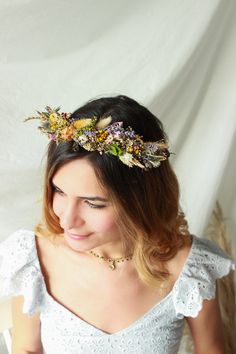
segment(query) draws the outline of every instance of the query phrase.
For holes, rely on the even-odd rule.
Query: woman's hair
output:
[[[155,287],[168,278],[169,273],[164,263],[173,258],[179,249],[183,247],[189,240],[189,233],[187,223],[179,205],[179,185],[175,174],[168,160],[162,161],[159,167],[144,170],[139,167],[129,167],[122,163],[116,156],[101,154],[97,151],[89,152],[82,148],[75,152],[72,148],[73,142],[63,142],[57,145],[53,140],[48,145],[44,185],[42,222],[35,227],[35,232],[44,236],[62,236],[64,230],[60,227],[59,220],[52,209],[53,195],[52,179],[58,169],[68,162],[80,158],[85,158],[93,167],[100,184],[108,192],[116,212],[117,225],[122,236],[122,246],[126,256],[133,252],[133,261],[140,278],[148,285]],[[70,116],[76,119],[96,117],[103,118],[112,116],[112,123],[122,121],[124,128],[131,127],[138,134],[142,136],[144,141],[155,141],[167,138],[160,120],[146,108],[127,96],[121,95],[114,97],[107,97],[90,100]]]

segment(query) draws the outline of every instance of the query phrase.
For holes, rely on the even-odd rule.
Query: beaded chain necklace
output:
[[[103,256],[101,256],[97,254],[91,250],[90,253],[91,254],[98,258],[99,258],[109,263],[109,267],[111,270],[115,270],[116,268],[116,262],[121,263],[119,262],[124,262],[126,259],[127,261],[132,259],[132,255],[126,257],[122,257],[114,259],[110,258],[107,258]]]

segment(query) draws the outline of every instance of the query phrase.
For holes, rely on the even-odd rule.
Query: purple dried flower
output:
[[[49,138],[50,140],[54,140],[55,142],[56,138],[55,134],[53,134],[49,133]]]
[[[84,132],[83,133],[88,136],[95,136],[96,134],[96,132],[89,130],[84,130]]]

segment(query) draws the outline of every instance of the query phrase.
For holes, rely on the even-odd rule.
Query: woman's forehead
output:
[[[81,196],[87,195],[88,193],[92,195],[97,195],[105,197],[105,191],[101,186],[98,180],[93,167],[87,160],[83,159],[77,159],[67,163],[60,168],[55,174],[52,180],[52,182],[64,192],[72,195]]]

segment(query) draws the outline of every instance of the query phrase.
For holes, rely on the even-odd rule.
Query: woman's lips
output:
[[[82,235],[74,234],[67,232],[67,235],[72,239],[77,240],[81,240],[86,238],[90,235]]]

